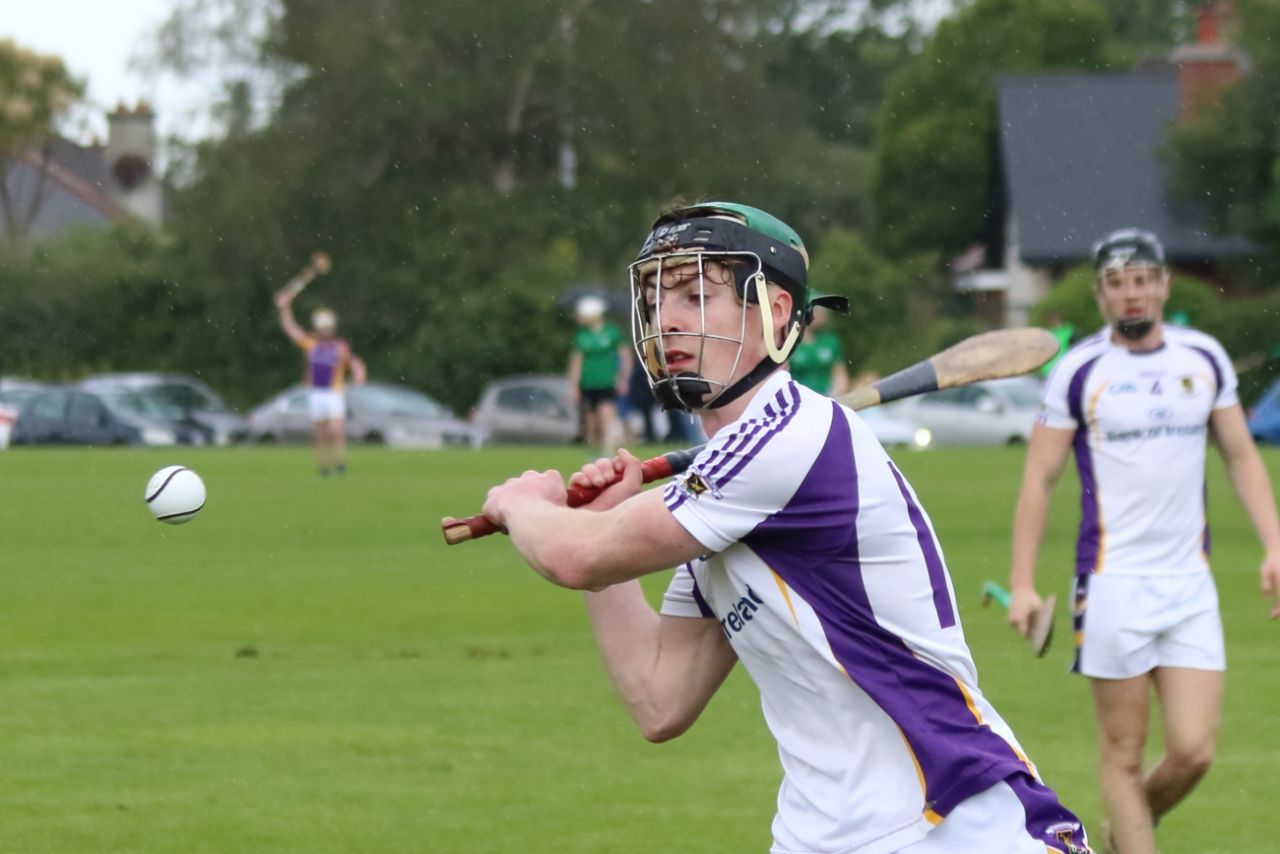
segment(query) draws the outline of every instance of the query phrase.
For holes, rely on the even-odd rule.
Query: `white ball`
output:
[[[193,518],[204,505],[206,498],[206,488],[201,478],[193,471],[184,466],[167,466],[155,473],[148,482],[144,496],[150,510],[158,520],[170,524],[181,524]]]

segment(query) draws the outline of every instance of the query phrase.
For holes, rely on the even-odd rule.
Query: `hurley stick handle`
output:
[[[703,446],[671,452],[643,461],[641,465],[643,483],[649,483],[669,477],[688,468]],[[464,519],[445,517],[441,524],[446,543],[452,545],[493,534],[501,529],[481,513]],[[571,485],[568,490],[567,502],[570,507],[578,507],[589,503],[601,493],[601,489]]]

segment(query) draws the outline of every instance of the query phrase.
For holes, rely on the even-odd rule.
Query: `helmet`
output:
[[[1129,228],[1114,231],[1094,243],[1091,251],[1094,267],[1099,273],[1106,269],[1114,269],[1131,265],[1147,265],[1161,267],[1165,267],[1165,254],[1159,238],[1152,232]]]
[[[713,201],[675,209],[661,216],[653,225],[630,269],[633,331],[637,354],[646,368],[656,398],[668,409],[718,408],[732,401],[755,385],[787,359],[811,313],[813,303],[838,305],[840,298],[809,301],[807,283],[809,258],[801,238],[790,226],[765,211],[738,203]],[[660,320],[662,303],[660,295],[651,313],[645,294],[645,279],[673,266],[697,263],[702,288],[704,263],[709,260],[725,265],[732,272],[735,288],[742,305],[742,322],[737,339],[707,334],[705,330],[664,334],[699,338],[699,370],[671,375],[666,369]],[[701,349],[706,340],[716,338],[738,344],[738,360],[748,333],[746,326],[748,305],[767,301],[766,283],[777,284],[791,295],[792,311],[781,346],[776,342],[772,323],[766,318],[761,331],[768,356],[737,382],[706,377],[701,374]],[[736,372],[739,363],[735,360],[729,376]]]
[[[1092,248],[1092,258],[1097,277],[1095,286],[1101,288],[1108,271],[1118,273],[1128,267],[1156,267],[1163,271],[1166,266],[1164,249],[1158,237],[1152,232],[1131,228],[1114,231],[1097,241]],[[1113,328],[1121,337],[1135,341],[1143,339],[1155,325],[1159,312],[1157,307],[1148,316],[1116,318],[1110,321]]]
[[[318,331],[327,331],[331,332],[335,330],[337,325],[337,318],[336,313],[329,309],[325,308],[321,308],[312,313],[312,328]]]
[[[575,305],[575,313],[579,319],[595,319],[603,316],[605,312],[606,306],[605,302],[601,297],[593,295],[587,295],[580,298]]]

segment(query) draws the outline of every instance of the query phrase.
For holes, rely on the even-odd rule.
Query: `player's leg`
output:
[[[1205,775],[1213,759],[1220,722],[1224,680],[1222,672],[1162,666],[1155,673],[1155,682],[1161,706],[1166,754],[1147,776],[1145,788],[1154,818],[1158,819],[1183,799]]]
[[[1112,843],[1120,854],[1152,854],[1156,851],[1151,811],[1144,784],[1142,762],[1148,727],[1150,674],[1121,679],[1090,678],[1094,701],[1100,752],[1099,771],[1102,797],[1109,822]]]
[[[603,455],[611,457],[621,445],[623,440],[620,421],[615,401],[608,399],[604,399],[599,402],[596,412],[599,424],[601,446],[603,451]]]
[[[330,444],[332,452],[332,459],[335,472],[342,475],[346,471],[347,443],[345,428],[345,417],[338,417],[330,420]]]

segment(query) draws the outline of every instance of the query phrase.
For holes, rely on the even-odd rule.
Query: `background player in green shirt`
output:
[[[827,309],[815,306],[812,324],[806,328],[803,339],[796,346],[789,360],[789,369],[794,379],[804,385],[826,395],[838,395],[848,390],[849,380],[841,343],[837,335],[827,327]]]
[[[602,298],[587,295],[578,301],[576,311],[578,324],[568,365],[568,377],[575,402],[581,409],[586,443],[590,446],[601,445],[605,456],[612,455],[622,443],[622,429],[617,407],[617,397],[626,393],[631,364],[630,349],[620,330],[604,318],[605,305]]]

